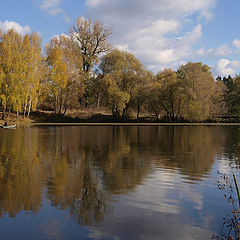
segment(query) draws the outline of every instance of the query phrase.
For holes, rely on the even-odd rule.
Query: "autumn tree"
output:
[[[222,94],[221,86],[216,82],[214,80],[209,66],[198,63],[190,63],[181,66],[176,73],[170,69],[166,69],[160,72],[156,76],[156,80],[152,82],[149,87],[148,104],[158,119],[158,116],[162,111],[166,117],[172,122],[176,122],[180,120],[193,121],[202,121],[211,117],[212,111],[216,112],[220,109],[220,105],[216,107]]]
[[[67,87],[67,82],[68,74],[66,65],[63,61],[63,53],[60,47],[59,46],[55,46],[47,49],[48,61],[50,68],[50,76],[49,76],[51,83],[51,93],[52,99],[54,102],[54,112],[60,114],[61,114],[63,104],[64,92]]]
[[[120,87],[118,85],[115,79],[109,74],[107,74],[104,78],[103,83],[106,91],[107,99],[107,105],[112,111],[113,116],[117,118],[119,118],[123,112],[130,100],[130,96],[126,91],[122,91]]]
[[[136,90],[132,98],[133,104],[134,109],[136,109],[136,115],[137,119],[139,119],[140,113],[144,105],[146,104],[148,96],[149,96],[149,88],[154,78],[154,74],[152,72],[144,70],[140,75],[139,78],[136,83]]]
[[[224,96],[228,111],[229,114],[240,116],[240,77],[238,74],[236,77],[232,78],[231,76],[225,77],[222,80],[226,88],[224,94]]]
[[[41,49],[42,41],[39,35],[34,33],[33,34],[25,36],[23,41],[24,59],[24,74],[25,72],[24,83],[25,86],[24,91],[24,108],[23,113],[24,111],[24,117],[27,111],[28,113],[28,117],[31,111],[32,110],[36,110],[37,104],[38,104],[39,92],[40,81],[41,81],[43,77],[43,73],[41,70],[43,62],[42,63],[43,58]]]
[[[189,63],[181,66],[178,70],[178,79],[179,77],[181,87],[182,87],[185,98],[183,105],[182,114],[183,118],[189,121],[201,121],[205,120],[210,117],[210,110],[213,103],[213,96],[217,93],[214,91],[216,83],[210,70],[210,66],[200,63],[193,63]]]
[[[74,25],[70,28],[69,35],[74,43],[76,48],[79,52],[81,56],[81,64],[80,69],[82,74],[84,78],[85,88],[83,100],[85,102],[85,106],[88,106],[94,103],[94,97],[96,97],[96,90],[95,88],[96,84],[96,80],[98,80],[94,74],[93,68],[98,62],[100,56],[105,53],[109,51],[110,45],[107,40],[111,33],[111,30],[98,21],[92,21],[91,19],[87,19],[79,17]],[[97,101],[99,101],[99,94],[97,94]]]
[[[27,111],[28,117],[31,110],[36,110],[39,94],[39,84],[41,76],[41,71],[40,71],[42,62],[41,39],[38,34],[34,33],[23,36],[15,31],[14,28],[8,31],[0,34],[0,98],[3,109],[3,117],[4,119],[6,109],[16,111],[18,113],[24,112],[24,117]]]
[[[51,41],[47,47],[48,61],[50,65],[50,69],[49,69],[51,77],[49,82],[44,84],[46,88],[50,83],[49,87],[54,89],[55,95],[55,100],[51,100],[56,103],[58,113],[61,114],[61,112],[66,113],[67,109],[74,107],[78,107],[79,99],[80,96],[83,95],[84,87],[83,77],[79,68],[81,64],[81,56],[77,50],[71,39],[66,35],[61,35],[51,39]],[[49,93],[49,97],[52,99],[53,95]],[[57,93],[58,97],[56,97]]]
[[[133,55],[129,53],[122,51],[114,50],[102,57],[100,67],[104,80],[105,88],[106,92],[106,96],[108,96],[108,102],[109,106],[112,110],[113,114],[118,117],[121,115],[123,118],[127,116],[129,107],[133,102],[134,98],[136,98],[138,92],[138,88],[143,84],[141,82],[145,79],[144,77],[146,72],[143,66],[139,60]]]
[[[161,90],[161,84],[158,80],[157,82],[155,77],[149,84],[146,98],[146,102],[147,108],[150,113],[154,113],[156,120],[159,120],[159,116],[162,111],[162,107],[159,100],[159,94]]]
[[[86,19],[79,17],[74,25],[70,29],[70,36],[81,54],[82,60],[82,70],[85,74],[86,77],[93,67],[98,61],[98,57],[102,54],[108,51],[110,46],[107,40],[111,33],[110,29],[99,22],[94,20],[94,22],[90,19]]]
[[[185,96],[184,96],[182,87],[176,72],[171,69],[166,69],[157,73],[155,80],[151,83],[149,87],[148,98],[148,104],[150,108],[154,113],[158,119],[160,112],[164,112],[168,120],[172,122],[177,122],[181,117]]]
[[[4,79],[4,73],[2,68],[1,67],[0,65],[0,104],[3,106],[7,105],[6,104],[4,101],[5,97],[3,93]],[[2,117],[4,120],[4,113]]]
[[[23,91],[25,86],[23,80],[25,76],[23,71],[24,67],[23,40],[22,36],[12,29],[5,33],[1,34],[0,45],[0,65],[2,70],[0,70],[4,73],[4,77],[1,86],[1,90],[0,95],[3,108],[3,118],[6,108],[11,109],[17,112],[21,112],[23,104]]]
[[[214,85],[215,85],[214,88],[215,95],[214,93],[211,99],[212,104],[210,106],[210,110],[211,118],[215,119],[220,115],[226,115],[228,110],[227,102],[226,101],[225,94],[227,90],[227,87],[225,86],[223,81],[217,78]]]

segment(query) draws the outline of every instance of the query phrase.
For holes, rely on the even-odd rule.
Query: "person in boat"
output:
[[[8,126],[6,119],[3,126]]]

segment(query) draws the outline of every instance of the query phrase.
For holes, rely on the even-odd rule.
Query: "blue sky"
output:
[[[240,73],[240,13],[239,15],[240,4],[240,0],[113,0],[10,0],[1,2],[0,15],[0,28],[4,31],[13,27],[18,31],[23,34],[33,31],[39,33],[43,39],[44,44],[50,41],[52,36],[67,33],[69,28],[79,16],[88,17],[99,20],[106,25],[111,26],[113,33],[110,40],[117,48],[128,51],[136,55],[150,70],[157,71],[167,67],[177,68],[180,65],[190,61],[201,61],[211,66],[214,75],[234,75]]]

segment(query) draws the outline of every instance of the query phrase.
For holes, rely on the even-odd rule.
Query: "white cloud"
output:
[[[146,62],[146,64],[153,65],[168,64],[173,63],[191,55],[192,52],[191,47],[201,38],[202,34],[202,29],[201,25],[197,25],[191,32],[187,32],[184,36],[177,38],[179,39],[173,38],[166,38],[162,37],[159,41],[157,36],[151,35],[136,39],[133,45],[130,45],[130,49],[138,56]],[[134,41],[134,39],[131,40]]]
[[[240,72],[240,61],[238,60],[232,60],[230,64],[228,66],[236,70],[237,74],[238,73]]]
[[[214,69],[215,76],[216,75],[225,76],[238,74],[240,71],[240,61],[236,60],[231,61],[223,58],[218,61]]]
[[[212,58],[217,58],[227,56],[231,54],[232,54],[232,49],[227,45],[225,44],[215,49],[211,48],[207,50],[206,51],[203,47],[201,48],[197,51],[197,55],[201,57]]]
[[[3,32],[7,32],[8,30],[13,29],[19,33],[19,34],[24,35],[31,32],[31,28],[27,25],[25,26],[21,26],[21,25],[17,23],[12,21],[10,22],[7,20],[3,22],[0,21],[0,28]]]
[[[52,8],[57,8],[60,4],[62,1],[63,0],[43,0],[43,1],[40,7],[41,7],[41,9],[45,10],[54,9]]]
[[[50,15],[55,16],[61,13],[64,13],[63,9],[59,8],[52,8],[54,9],[49,9],[48,12]]]
[[[217,57],[226,56],[232,54],[232,49],[227,45],[225,44],[221,46],[216,49],[216,55]]]
[[[97,7],[101,2],[101,0],[86,0],[86,5],[90,7]]]
[[[114,0],[116,1],[108,0],[87,0],[86,3],[87,7],[89,7],[91,11],[95,11],[98,12],[98,16],[104,16],[108,17],[110,15],[119,16],[128,15],[129,18],[132,15],[133,18],[137,16],[142,16],[142,13],[144,13],[144,16],[151,16],[150,13],[151,13],[153,17],[160,16],[163,18],[169,17],[174,18],[185,15],[190,15],[196,12],[200,13],[202,17],[211,15],[210,12],[211,8],[215,6],[216,0],[164,0]]]
[[[147,24],[149,25],[144,28],[139,30],[140,37],[142,35],[149,35],[160,36],[160,37],[167,33],[173,32],[173,33],[179,30],[179,22],[171,20],[170,21],[164,20],[155,20],[157,21],[152,21]]]
[[[65,22],[69,22],[70,20],[68,16],[63,9],[59,7],[60,5],[63,1],[64,0],[42,0],[42,4],[40,6],[41,9],[46,12],[50,15],[55,16],[59,14],[62,14],[64,18],[64,20]]]
[[[86,0],[87,14],[88,16],[102,21],[103,23],[111,26],[113,30],[113,34],[111,40],[114,44],[121,48],[129,50],[137,56],[142,62],[150,67],[161,68],[167,64],[175,65],[179,62],[185,61],[185,58],[193,56],[193,47],[198,43],[202,36],[202,27],[201,20],[211,18],[211,11],[218,0],[147,0]],[[218,54],[222,55],[227,49],[218,49]],[[187,33],[185,29],[191,29]],[[194,27],[193,24],[194,22],[197,22]]]
[[[59,40],[61,37],[68,38],[69,39],[70,38],[69,35],[68,35],[64,33],[63,33],[59,35],[53,35],[50,40],[50,41],[55,38]]]
[[[235,39],[232,43],[232,45],[236,48],[239,53],[240,51],[240,40],[239,39]]]
[[[129,47],[128,49],[128,44],[123,45],[115,44],[114,47],[115,48],[121,51],[126,51],[130,52]]]

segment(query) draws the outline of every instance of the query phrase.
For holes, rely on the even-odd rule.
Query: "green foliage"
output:
[[[193,121],[203,121],[211,117],[209,116],[220,109],[220,106],[214,108],[220,98],[220,96],[223,92],[219,83],[215,82],[208,66],[201,63],[189,63],[180,67],[176,73],[170,69],[166,69],[158,73],[154,81],[152,81],[149,87],[149,93],[147,101],[149,109],[155,113],[157,120],[161,112],[170,122],[176,122],[180,120]]]
[[[106,93],[108,97],[109,108],[114,109],[114,115],[119,116],[126,117],[128,109],[131,103],[133,103],[135,98],[138,96],[139,98],[139,88],[143,86],[144,77],[146,73],[143,66],[139,60],[133,55],[129,53],[117,50],[113,50],[108,54],[104,56],[101,60],[100,68],[103,74],[103,77],[106,78],[105,85],[107,80],[109,87],[105,88],[108,89]]]
[[[119,117],[121,112],[123,111],[126,105],[129,101],[130,99],[130,95],[125,91],[121,91],[120,87],[117,84],[115,80],[111,75],[107,74],[104,78],[104,82],[103,84],[105,85],[106,93],[108,97],[108,103],[112,110],[114,116]]]
[[[210,110],[213,103],[213,98],[216,94],[215,90],[216,84],[212,75],[210,71],[210,67],[201,63],[189,63],[182,66],[178,69],[178,76],[180,80],[183,91],[184,97],[185,95],[184,107],[182,111],[182,117],[187,120],[192,121],[204,121],[210,117]]]
[[[224,77],[223,80],[224,85],[225,83],[226,88],[224,96],[225,96],[225,101],[227,105],[229,113],[232,114],[240,116],[240,76],[237,76],[233,78],[230,75],[228,78]]]
[[[182,105],[184,99],[184,95],[182,94],[182,90],[181,83],[177,76],[177,73],[170,69],[166,69],[158,73],[154,82],[150,85],[150,89],[148,99],[149,97],[148,103],[150,107],[155,114],[158,120],[158,116],[161,112],[165,112],[165,114],[170,121],[175,122],[176,122],[181,115],[181,111]]]

